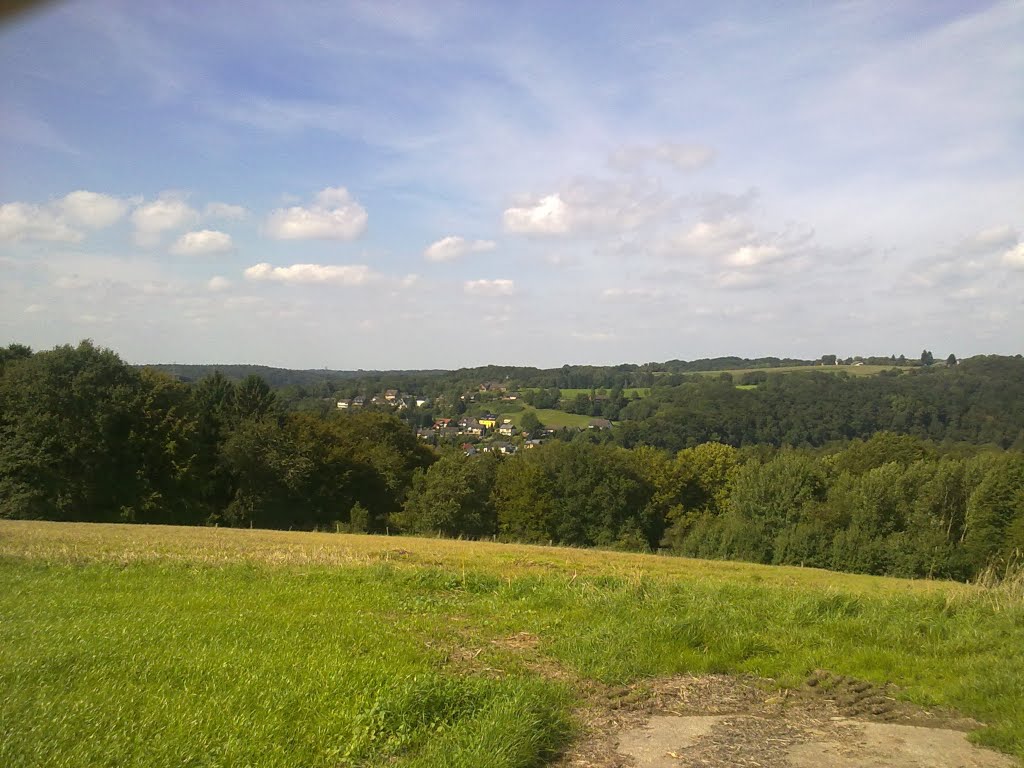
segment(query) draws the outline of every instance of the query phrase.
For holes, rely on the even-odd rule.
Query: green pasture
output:
[[[569,428],[586,428],[594,417],[587,415],[573,414],[554,409],[533,409],[531,408],[545,427],[554,429]],[[517,420],[513,415],[513,421]]]
[[[874,682],[899,684],[907,698],[926,706],[949,705],[987,724],[977,740],[1024,757],[1024,605],[1019,594],[991,588],[633,554],[443,540],[216,529],[0,521],[0,766],[538,766],[551,762],[579,731],[574,709],[594,687],[685,673],[735,673],[770,678],[775,687],[794,686],[819,667]]]
[[[522,416],[529,412],[535,413],[545,427],[554,429],[569,428],[586,428],[593,416],[574,414],[555,409],[537,409],[520,402],[495,403],[490,409],[494,414],[511,419],[516,426],[520,428]]]

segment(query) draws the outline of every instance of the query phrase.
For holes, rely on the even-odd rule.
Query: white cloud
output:
[[[221,202],[212,202],[207,204],[204,210],[204,217],[211,219],[216,219],[237,221],[245,219],[248,215],[248,210],[242,206],[234,205]]]
[[[133,212],[131,218],[135,228],[135,238],[138,245],[151,246],[158,244],[165,232],[187,226],[198,219],[198,213],[179,196],[167,193],[150,203],[138,206]]]
[[[674,245],[686,250],[692,250],[704,254],[712,255],[733,249],[739,244],[747,241],[753,236],[753,229],[748,223],[736,217],[726,217],[720,219],[699,221],[695,224],[683,235],[674,241]]]
[[[58,205],[64,216],[74,224],[92,229],[101,229],[110,226],[122,218],[127,211],[128,203],[124,200],[104,194],[83,190],[78,190],[67,195],[59,201]]]
[[[508,208],[504,212],[503,219],[505,231],[524,234],[563,234],[569,231],[568,207],[558,192],[544,197],[532,205]]]
[[[296,264],[286,267],[274,267],[268,263],[260,263],[245,269],[244,276],[249,280],[282,282],[289,283],[334,283],[344,285],[362,285],[379,276],[366,265],[336,265]]]
[[[507,279],[480,279],[464,282],[464,292],[469,295],[488,296],[507,296],[515,293],[515,285],[513,280]]]
[[[78,190],[44,205],[16,202],[0,205],[0,240],[14,241],[23,240],[35,240],[57,242],[80,242],[86,236],[78,228],[100,229],[110,226],[123,216],[129,206],[126,201],[111,196],[84,190]]]
[[[230,235],[219,231],[211,230],[200,230],[186,233],[179,238],[170,249],[171,253],[178,255],[195,256],[221,254],[229,252],[234,248]]]
[[[18,202],[0,205],[0,241],[36,240],[58,242],[79,242],[84,238],[83,234],[69,226],[63,218],[46,207]]]
[[[1003,264],[1018,269],[1024,269],[1024,242],[1020,242],[1015,247],[1003,252],[1001,259]]]
[[[424,256],[428,261],[437,262],[453,261],[472,253],[481,253],[494,250],[496,246],[495,241],[483,240],[468,241],[458,236],[447,236],[433,243],[425,249]]]
[[[1018,234],[1014,229],[1008,226],[1003,226],[986,229],[980,232],[973,237],[971,242],[976,245],[979,251],[992,251],[1010,247],[1017,243],[1018,239]]]
[[[216,292],[222,291],[228,289],[232,284],[230,280],[222,276],[214,276],[208,281],[207,286],[208,290]]]
[[[277,239],[328,239],[351,240],[361,235],[366,229],[368,217],[366,210],[342,187],[324,189],[316,197],[312,206],[306,207],[296,206],[272,211],[267,218],[265,230],[270,237]]]
[[[523,205],[506,209],[503,216],[505,230],[514,233],[541,235],[560,235],[568,233],[589,236],[634,232],[658,223],[659,218],[678,212],[678,200],[673,200],[656,179],[642,178],[608,180],[583,178],[566,185],[563,189],[534,201],[526,201]]]
[[[777,261],[785,256],[784,251],[776,246],[768,245],[744,245],[729,255],[726,260],[730,264],[737,267],[755,267],[760,265]]]

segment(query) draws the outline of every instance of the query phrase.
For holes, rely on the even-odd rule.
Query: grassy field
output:
[[[1024,757],[1024,601],[1007,590],[632,554],[440,540],[237,530],[0,521],[0,766],[348,766],[529,766],[543,764],[574,737],[574,708],[588,685],[620,683],[687,672],[747,673],[774,679],[777,686],[797,685],[814,668],[903,686],[907,698],[924,705],[952,705],[988,724],[978,740]]]
[[[747,368],[697,372],[703,376],[716,376],[722,373],[727,373],[737,376],[754,372],[764,372],[769,374],[803,372],[845,373],[851,376],[872,376],[888,370],[909,370],[910,367],[872,365],[866,364],[859,366],[846,365],[796,366],[785,366],[773,368]]]
[[[496,408],[494,412],[511,419],[517,427],[521,426],[521,417],[528,412],[534,412],[544,426],[552,429],[571,428],[586,428],[593,417],[584,415],[566,413],[566,412],[554,409],[536,409],[529,405],[517,405]]]

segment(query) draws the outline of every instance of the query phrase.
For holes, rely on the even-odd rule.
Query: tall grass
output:
[[[981,571],[975,581],[980,591],[973,598],[982,600],[998,610],[1020,609],[1024,604],[1024,552],[1017,550],[1002,562],[994,562]]]

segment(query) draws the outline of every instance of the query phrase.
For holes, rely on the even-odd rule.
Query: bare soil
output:
[[[801,689],[781,691],[769,681],[717,675],[648,681],[635,686],[611,689],[594,686],[587,705],[580,714],[587,726],[587,736],[571,747],[557,764],[559,768],[718,768],[741,766],[760,768],[951,768],[1013,768],[1019,765],[1013,758],[975,746],[966,739],[967,733],[983,724],[947,710],[925,710],[896,699],[895,690],[820,671],[810,676]]]

